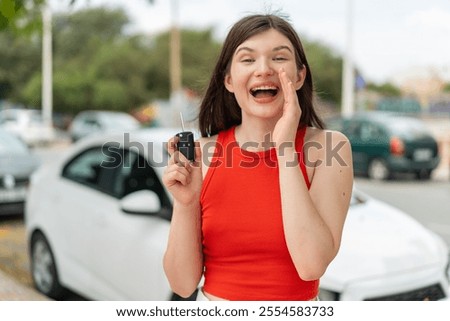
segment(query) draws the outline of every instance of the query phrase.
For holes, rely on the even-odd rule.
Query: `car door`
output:
[[[60,235],[59,240],[63,243],[61,252],[64,257],[61,261],[61,269],[68,275],[67,280],[68,285],[73,287],[88,297],[93,298],[91,289],[93,277],[92,254],[97,252],[96,246],[93,242],[93,238],[99,226],[108,225],[107,214],[116,208],[116,201],[108,192],[108,187],[104,185],[107,180],[113,181],[111,177],[114,173],[114,169],[110,170],[103,170],[103,164],[109,160],[107,146],[95,146],[82,151],[70,160],[64,167],[62,171],[62,177],[57,188],[58,197],[55,197],[55,204],[58,208],[59,215],[57,224]]]
[[[345,133],[351,142],[353,158],[354,171],[360,173],[367,173],[369,164],[373,159],[378,158],[384,159],[388,156],[389,148],[389,140],[386,135],[385,132],[380,124],[363,119],[361,120],[356,119],[349,121],[346,125],[346,129]]]
[[[365,121],[361,123],[359,139],[360,148],[360,152],[364,155],[364,163],[368,166],[372,160],[377,159],[381,159],[386,161],[389,156],[390,145],[389,144],[389,138],[381,124],[377,122]]]
[[[155,215],[148,215],[128,213],[123,212],[120,207],[120,199],[132,193],[144,189],[152,190],[158,195],[164,211],[171,211],[170,202],[160,181],[152,167],[143,156],[134,151],[126,150],[121,150],[122,160],[116,168],[111,181],[105,181],[105,185],[110,187],[111,202],[103,202],[104,209],[93,212],[95,231],[91,236],[92,244],[95,248],[90,259],[92,263],[93,283],[97,296],[101,299],[118,300],[169,300],[171,292],[162,267],[162,260],[166,245],[169,229],[169,221]],[[102,177],[108,178],[108,174]]]

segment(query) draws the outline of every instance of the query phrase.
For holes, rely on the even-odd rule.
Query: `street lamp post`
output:
[[[181,67],[181,55],[180,32],[178,24],[179,12],[179,5],[178,0],[171,0],[171,16],[170,47],[170,87],[171,91],[170,98],[172,115],[170,124],[173,126],[178,126],[180,121],[179,116],[182,111],[183,107]]]
[[[180,31],[178,25],[178,10],[179,12],[178,4],[178,0],[172,0],[171,3],[172,18],[172,22],[170,39],[170,74],[171,90],[172,94],[177,92],[181,90],[181,54],[180,35]]]
[[[53,106],[52,70],[52,14],[48,4],[42,8],[43,26],[42,58],[42,116],[44,121],[48,126],[52,126],[52,112]]]
[[[347,37],[346,49],[343,62],[342,87],[342,93],[341,112],[343,116],[349,116],[353,114],[354,110],[354,89],[355,79],[353,61],[353,0],[347,0],[347,18],[346,39]]]

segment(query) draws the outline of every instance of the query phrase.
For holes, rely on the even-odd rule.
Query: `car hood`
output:
[[[0,154],[0,177],[4,175],[9,174],[18,177],[28,177],[39,165],[39,161],[37,157],[32,154],[26,153],[12,153],[7,155],[3,154]]]
[[[446,259],[447,253],[446,246],[438,236],[404,213],[397,209],[382,202],[369,198],[365,202],[353,205],[350,208],[344,228],[340,250],[337,256],[329,266],[325,274],[321,280],[321,284],[338,291],[347,284],[357,281],[390,275],[395,273],[420,270],[443,264],[442,261]]]

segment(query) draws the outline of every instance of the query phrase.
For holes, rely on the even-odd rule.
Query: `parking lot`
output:
[[[395,180],[383,182],[374,182],[364,178],[357,178],[355,182],[359,189],[368,194],[397,207],[403,210],[427,227],[441,236],[450,247],[450,218],[447,213],[450,206],[450,170],[448,154],[449,150],[447,142],[441,143],[441,152],[445,153],[441,164],[430,181],[419,181],[407,176],[399,177]],[[28,253],[25,237],[24,216],[8,216],[0,218],[0,300],[39,300],[48,299],[34,291],[30,271]],[[38,156],[45,162],[61,155],[69,147],[69,143],[65,141],[50,148],[43,148],[35,150]],[[75,300],[83,299],[74,295]],[[437,131],[438,135],[444,131]]]

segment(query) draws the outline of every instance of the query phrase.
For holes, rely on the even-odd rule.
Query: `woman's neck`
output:
[[[236,127],[235,132],[235,136],[236,140],[241,148],[250,151],[261,151],[270,149],[273,145],[271,138],[274,127],[276,123],[271,121],[263,122],[261,120],[252,122],[248,120],[247,121],[243,120],[242,124]]]

